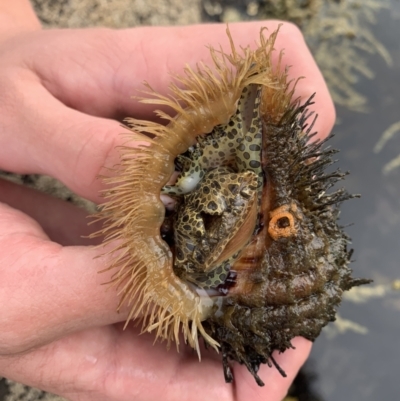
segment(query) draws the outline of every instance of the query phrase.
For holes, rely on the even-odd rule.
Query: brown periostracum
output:
[[[326,192],[346,175],[339,171],[324,173],[326,166],[332,163],[331,155],[336,152],[323,147],[325,141],[315,140],[307,109],[313,97],[304,102],[293,98],[295,83],[288,81],[288,69],[281,66],[281,58],[273,65],[271,57],[278,30],[266,39],[262,28],[259,47],[253,51],[248,47],[238,51],[228,30],[231,54],[210,47],[213,68],[198,64],[196,71],[186,66],[185,76],[177,78],[181,86],[171,84],[172,97],[165,97],[154,92],[148,84],[150,97],[142,102],[171,107],[177,115],[171,116],[159,110],[154,113],[167,121],[167,125],[128,118],[130,145],[121,149],[121,162],[116,176],[107,180],[113,187],[104,193],[107,199],[99,216],[106,219],[101,234],[106,236],[106,242],[119,244],[110,252],[115,258],[109,269],[116,269],[112,282],[118,286],[121,296],[120,306],[126,302],[131,308],[129,319],[143,318],[143,330],[154,331],[158,338],[179,342],[179,333],[199,353],[199,337],[216,349],[221,349],[226,382],[233,381],[229,359],[245,364],[259,385],[264,385],[256,373],[261,363],[273,364],[284,374],[272,357],[273,350],[286,351],[295,335],[314,340],[324,325],[333,320],[343,291],[369,281],[353,279],[348,266],[351,252],[347,250],[348,238],[337,223],[339,203],[351,197],[344,189]],[[160,198],[161,193],[175,198],[175,207],[167,216]],[[166,185],[176,166],[180,172],[174,185]]]

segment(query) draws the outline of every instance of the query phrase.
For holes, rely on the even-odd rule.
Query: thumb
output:
[[[109,324],[124,320],[127,314],[117,313],[118,297],[115,289],[106,290],[101,284],[110,280],[111,273],[98,274],[107,264],[107,257],[98,257],[103,251],[94,247],[76,246],[63,247],[49,239],[39,224],[28,216],[4,204],[0,204],[0,281],[1,285],[0,304],[5,305],[0,316],[0,354],[4,355],[22,352],[47,343],[67,334],[89,327]]]

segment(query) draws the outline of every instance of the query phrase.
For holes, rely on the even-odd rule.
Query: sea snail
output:
[[[288,69],[282,66],[281,57],[273,65],[271,57],[279,29],[266,38],[261,28],[259,48],[237,50],[228,28],[230,54],[210,47],[213,67],[199,64],[196,70],[186,67],[178,85],[170,84],[171,98],[154,92],[149,85],[145,103],[168,106],[176,113],[172,117],[159,109],[156,113],[166,124],[127,118],[130,143],[136,142],[135,146],[121,148],[121,164],[115,176],[107,180],[113,187],[105,192],[106,201],[99,216],[105,220],[102,232],[106,243],[117,244],[111,253],[114,259],[109,269],[115,269],[112,282],[118,287],[121,295],[120,304],[130,304],[130,319],[142,319],[144,331],[155,332],[155,337],[178,343],[180,334],[200,354],[199,341],[202,337],[207,345],[221,351],[226,382],[232,382],[231,359],[245,364],[259,385],[264,385],[257,374],[260,363],[273,364],[284,374],[271,355],[274,350],[286,351],[295,335],[314,340],[326,324],[333,320],[343,292],[368,280],[354,279],[348,266],[351,253],[347,248],[349,239],[338,224],[338,204],[352,197],[343,188],[329,193],[329,189],[346,175],[338,171],[326,174],[325,169],[335,151],[324,147],[324,141],[315,140],[308,108],[313,102],[313,96],[305,102],[293,98],[296,83],[288,80]],[[167,214],[160,197],[161,192],[175,199],[175,208]],[[167,185],[176,167],[180,172],[175,183]]]

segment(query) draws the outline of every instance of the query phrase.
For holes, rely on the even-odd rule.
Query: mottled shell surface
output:
[[[187,67],[179,85],[171,84],[172,98],[165,97],[151,91],[146,103],[170,106],[177,113],[173,116],[157,110],[158,115],[167,121],[167,125],[130,119],[129,145],[122,150],[121,161],[116,177],[107,180],[114,186],[104,194],[108,198],[99,217],[106,219],[102,233],[112,245],[116,239],[118,244],[112,252],[115,262],[108,268],[116,270],[112,281],[120,288],[121,302],[131,305],[130,318],[141,318],[145,331],[154,331],[157,337],[179,343],[180,334],[199,353],[199,338],[221,352],[226,382],[233,381],[230,360],[245,364],[259,385],[264,385],[257,374],[260,363],[274,364],[285,375],[271,355],[274,350],[284,351],[291,347],[291,340],[298,335],[314,341],[325,324],[335,319],[335,312],[344,291],[368,281],[351,278],[350,253],[347,248],[349,239],[338,224],[339,204],[352,196],[344,190],[329,191],[332,186],[346,175],[338,171],[325,173],[335,151],[324,147],[324,141],[314,140],[313,119],[307,109],[313,98],[302,102],[293,98],[295,82],[288,82],[287,71],[279,61],[273,66],[271,56],[278,31],[265,38],[262,29],[257,50],[246,48],[238,52],[228,31],[231,44],[231,54],[210,49],[214,64],[213,69],[200,64],[195,71]],[[175,207],[167,215],[159,196],[163,192],[175,199]],[[176,184],[166,185],[177,165],[181,175]]]

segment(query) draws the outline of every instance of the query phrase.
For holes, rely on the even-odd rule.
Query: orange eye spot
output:
[[[270,220],[268,228],[268,233],[274,240],[278,240],[280,238],[287,238],[296,235],[297,231],[295,227],[295,221],[293,216],[290,210],[290,205],[284,205],[270,212]]]

